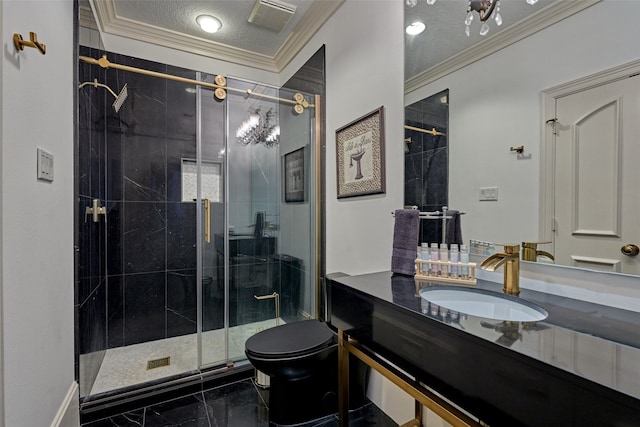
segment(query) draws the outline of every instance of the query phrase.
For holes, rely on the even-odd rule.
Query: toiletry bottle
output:
[[[424,260],[429,260],[429,248],[427,243],[421,243],[421,259]],[[420,274],[425,275],[429,275],[429,273],[430,267],[428,263],[420,263],[421,267],[421,269]]]
[[[460,248],[460,262],[463,263],[468,263],[469,261],[469,254],[467,245],[461,245]],[[463,279],[468,279],[470,274],[469,267],[464,266],[459,270],[461,270],[461,274]]]
[[[451,244],[450,253],[450,259],[451,263],[458,263],[459,261],[459,254],[458,245],[456,244]],[[455,265],[451,265],[450,270],[450,276],[456,279],[459,275],[459,266]]]
[[[448,262],[449,258],[449,254],[448,247],[446,243],[442,243],[441,245],[440,243],[440,261],[444,262]],[[449,275],[449,266],[447,265],[441,265],[441,276],[446,277],[450,276]]]
[[[438,244],[436,243],[431,243],[430,260],[433,261],[438,261],[439,259]],[[431,267],[431,275],[434,276],[439,276],[440,274],[440,265],[436,264],[432,264]]]

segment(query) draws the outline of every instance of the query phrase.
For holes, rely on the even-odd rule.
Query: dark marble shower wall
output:
[[[417,206],[422,211],[437,211],[448,205],[448,139],[447,135],[448,121],[448,89],[415,103],[405,108],[405,124],[414,127],[429,130],[434,129],[445,134],[436,136],[405,128],[405,169],[404,202],[405,206]],[[437,220],[422,220],[420,228],[420,242],[433,243],[442,241],[442,222]]]
[[[82,354],[99,350],[196,332],[196,203],[181,201],[181,158],[196,158],[196,95],[185,91],[186,84],[119,70],[105,70],[97,66],[80,63],[80,82],[97,80],[119,93],[126,82],[129,94],[118,114],[110,107],[115,98],[104,89],[87,86],[79,90],[80,117],[79,176],[78,208],[82,215],[93,199],[98,197],[101,206],[107,206],[107,218],[95,223],[89,220],[80,224],[79,243],[78,313],[80,333],[78,351]],[[115,54],[107,53],[111,62],[195,79],[194,71]],[[98,58],[106,52],[82,47],[79,54]],[[222,116],[208,119],[222,126]]]

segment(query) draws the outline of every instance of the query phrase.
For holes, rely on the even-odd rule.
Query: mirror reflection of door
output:
[[[555,218],[554,249],[557,264],[640,275],[640,256],[633,256],[633,245],[640,245],[640,101],[640,77],[636,76],[614,81],[565,96],[556,99],[555,152]],[[623,247],[628,254],[623,254]]]

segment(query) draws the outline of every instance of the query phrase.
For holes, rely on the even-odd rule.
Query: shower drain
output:
[[[147,370],[148,370],[170,365],[170,356],[166,357],[156,359],[148,360],[147,365]]]

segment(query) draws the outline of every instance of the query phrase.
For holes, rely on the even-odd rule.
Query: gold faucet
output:
[[[550,241],[546,241],[542,242],[522,242],[522,261],[532,261],[536,263],[538,256],[544,256],[554,261],[554,256],[548,252],[536,249],[538,244],[548,244],[553,243]]]
[[[504,285],[503,292],[509,295],[518,296],[520,292],[519,285],[519,260],[520,256],[519,251],[519,245],[504,245],[504,252],[494,254],[484,260],[481,264],[481,268],[490,271],[495,271],[496,269],[504,264]]]

